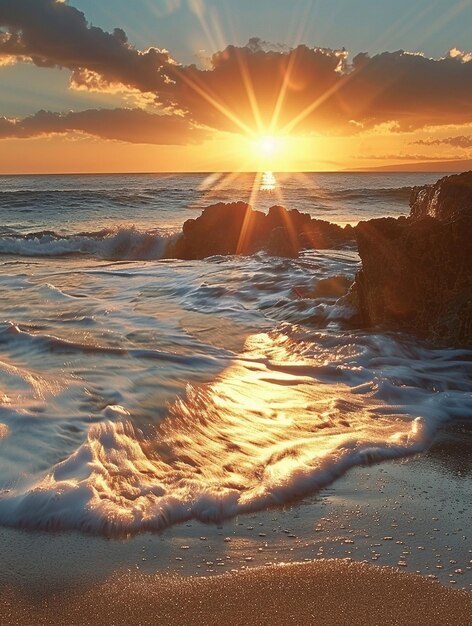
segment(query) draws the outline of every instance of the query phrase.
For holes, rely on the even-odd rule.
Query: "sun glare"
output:
[[[285,170],[290,161],[290,154],[288,138],[280,135],[270,134],[261,134],[250,137],[250,152],[252,156],[253,167],[259,172],[272,171],[278,171]]]
[[[280,143],[278,139],[274,136],[267,135],[258,138],[255,143],[257,151],[259,156],[266,157],[270,157],[274,156],[279,151],[280,147]]]

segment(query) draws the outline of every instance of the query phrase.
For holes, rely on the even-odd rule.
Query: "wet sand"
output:
[[[194,624],[211,624],[224,619],[233,624],[253,623],[388,624],[465,624],[472,610],[472,546],[469,523],[472,516],[472,429],[458,423],[441,433],[430,452],[413,458],[356,468],[318,495],[293,506],[237,518],[218,527],[192,523],[175,526],[158,535],[145,534],[126,540],[111,540],[74,533],[38,533],[0,528],[0,615],[2,624]]]
[[[36,600],[5,589],[1,595],[2,623],[12,625],[75,624],[79,625],[124,624],[208,625],[226,623],[235,625],[258,624],[388,625],[392,624],[465,624],[472,611],[472,596],[465,591],[448,589],[427,578],[359,563],[351,563],[341,560],[327,560],[314,563],[259,568],[222,576],[201,578],[152,576],[135,573],[113,577],[101,585],[52,595],[48,599]]]

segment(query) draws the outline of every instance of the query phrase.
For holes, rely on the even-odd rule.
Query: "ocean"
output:
[[[439,174],[266,174],[262,177],[248,174],[232,175],[184,174],[20,176],[0,176],[0,525],[17,528],[80,531],[108,537],[126,537],[194,520],[217,524],[236,516],[299,502],[334,482],[350,468],[420,453],[428,448],[443,424],[472,415],[472,352],[458,349],[433,349],[407,335],[348,327],[349,311],[333,297],[315,294],[318,280],[339,274],[353,280],[360,263],[355,249],[305,251],[296,259],[271,257],[262,252],[248,257],[211,257],[200,261],[161,260],[166,243],[208,204],[244,200],[264,211],[276,203],[340,224],[356,224],[359,220],[408,214],[410,187],[435,182]]]

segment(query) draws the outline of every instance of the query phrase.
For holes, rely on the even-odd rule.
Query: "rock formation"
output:
[[[362,268],[357,276],[352,295],[359,309],[362,322],[369,326],[379,326],[415,333],[438,345],[460,345],[472,348],[472,172],[443,178],[434,185],[413,190],[410,204],[412,210],[408,218],[392,218],[376,219],[361,223],[355,228]]]
[[[413,190],[410,201],[411,211],[410,216],[414,219],[420,219],[428,216],[442,220],[462,219],[468,215],[470,220],[472,213],[472,172],[464,172],[464,173],[443,178],[434,185],[416,188]]]
[[[263,250],[275,256],[296,257],[300,250],[309,248],[322,249],[337,247],[349,242],[354,243],[354,229],[349,226],[343,227],[321,220],[314,219],[307,214],[277,206],[272,207],[267,214],[254,210],[244,202],[226,204],[220,203],[207,207],[198,218],[188,220],[184,223],[182,234],[167,247],[166,258],[199,259],[214,255],[249,254]]]

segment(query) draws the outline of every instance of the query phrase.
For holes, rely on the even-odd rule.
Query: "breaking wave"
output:
[[[110,260],[154,260],[162,258],[166,247],[173,235],[163,234],[156,230],[144,232],[133,228],[120,228],[116,229],[64,235],[51,231],[44,231],[23,235],[17,234],[0,237],[0,254],[37,257],[54,257],[70,255],[87,255]]]
[[[46,530],[73,529],[110,536],[122,536],[161,529],[191,519],[215,524],[233,516],[287,503],[320,490],[352,467],[420,452],[429,446],[438,427],[446,420],[471,414],[472,404],[470,389],[471,363],[465,351],[428,350],[401,343],[387,336],[316,333],[314,339],[298,328],[284,323],[276,330],[249,336],[242,352],[234,358],[212,382],[198,386],[188,385],[186,395],[171,405],[166,418],[146,434],[131,421],[124,406],[109,405],[104,413],[109,419],[90,426],[84,443],[50,470],[34,485],[0,494],[0,524]]]
[[[387,200],[403,200],[408,201],[413,188],[408,186],[403,187],[383,188],[359,188],[329,191],[333,198],[353,200],[361,200],[365,203],[374,199]]]

